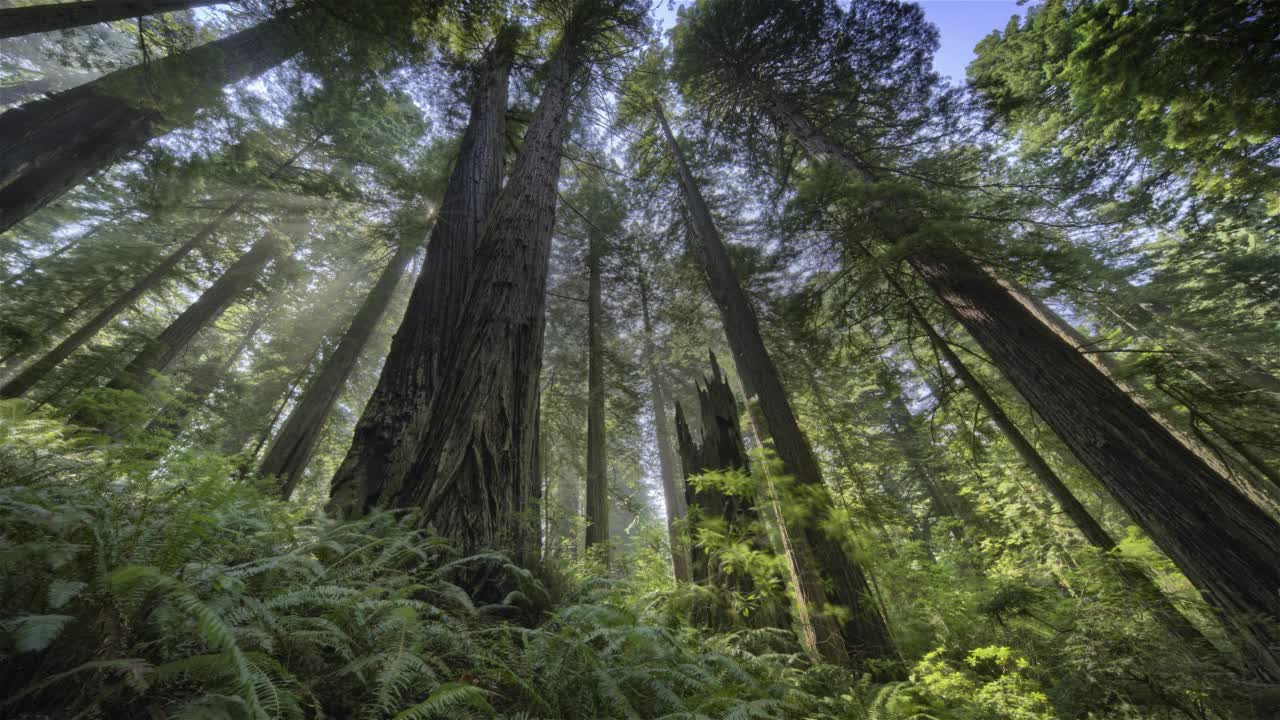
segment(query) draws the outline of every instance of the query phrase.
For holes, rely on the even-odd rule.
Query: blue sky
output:
[[[1003,29],[1012,15],[1025,15],[1026,8],[1019,6],[1017,0],[916,0],[924,10],[929,21],[938,27],[940,34],[940,48],[933,63],[940,74],[951,77],[955,82],[964,82],[965,68],[972,59],[974,46],[992,30]],[[668,7],[668,0],[661,0],[653,13],[666,30],[674,23],[675,12]],[[684,5],[689,0],[675,0],[675,6]]]

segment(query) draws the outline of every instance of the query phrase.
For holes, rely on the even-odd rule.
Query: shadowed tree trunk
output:
[[[9,228],[92,175],[174,128],[189,124],[201,108],[219,100],[221,87],[262,73],[299,51],[297,24],[284,15],[222,39],[139,66],[117,71],[83,85],[16,107],[0,115],[0,233]]]
[[[562,151],[575,79],[584,68],[583,51],[588,40],[573,19],[545,72],[541,98],[524,137],[524,145],[486,223],[466,295],[467,316],[458,325],[444,367],[444,381],[432,400],[427,422],[410,475],[417,481],[400,489],[395,505],[422,508],[424,521],[442,535],[458,540],[464,551],[488,547],[509,550],[516,558],[535,559],[540,545],[536,503],[540,484],[536,464],[538,442],[536,434],[545,316],[545,292]]]
[[[787,554],[804,642],[809,651],[832,663],[894,657],[894,647],[883,618],[868,596],[869,589],[865,575],[838,540],[821,530],[833,505],[812,450],[796,419],[776,369],[764,345],[752,306],[741,287],[704,200],[659,104],[655,111],[678,171],[685,201],[691,214],[708,286],[717,304],[749,406],[758,403],[757,431],[771,442],[786,470],[800,490],[811,494],[810,514],[802,519],[779,513],[779,529]],[[838,615],[828,605],[840,605]]]
[[[673,576],[678,583],[691,581],[689,548],[681,526],[687,514],[684,480],[677,475],[677,461],[671,445],[672,432],[666,404],[667,395],[657,363],[649,301],[649,285],[642,259],[637,258],[639,295],[641,304],[644,337],[643,358],[646,367],[650,389],[650,399],[654,415],[654,432],[665,505],[669,540],[672,557]]]
[[[352,320],[345,334],[298,401],[280,430],[258,469],[259,477],[276,476],[280,479],[282,499],[289,499],[311,458],[325,423],[370,337],[393,299],[396,288],[408,264],[419,247],[416,243],[405,241],[398,248]]]
[[[269,231],[222,273],[220,277],[211,285],[155,338],[147,343],[125,368],[107,385],[109,389],[142,392],[152,385],[156,373],[163,373],[174,360],[185,352],[199,332],[216,321],[235,299],[255,282],[269,262],[282,254],[288,247],[288,241],[277,233]]]
[[[605,431],[605,398],[603,343],[602,335],[603,311],[601,283],[601,264],[604,239],[596,229],[590,229],[589,234],[588,263],[588,353],[587,460],[586,509],[588,522],[585,533],[585,546],[588,550],[597,545],[603,546],[602,560],[608,567],[609,517],[610,513],[607,450],[607,441]]]
[[[742,492],[741,485],[733,495],[713,483],[703,483],[698,488],[688,481],[698,475],[731,471],[749,474],[748,463],[739,422],[740,413],[732,391],[713,354],[711,354],[711,373],[697,389],[700,424],[699,437],[695,438],[686,420],[682,407],[676,403],[675,425],[686,502],[695,529],[705,523],[722,542],[747,544],[754,552],[771,553],[771,546],[760,521],[755,493]],[[694,543],[691,548],[690,573],[692,581],[745,597],[752,597],[757,591],[753,577],[739,568],[725,567],[718,555],[720,548]],[[752,626],[786,626],[786,613],[766,604],[764,613],[758,611],[745,620]],[[709,607],[708,625],[723,630],[729,630],[743,619],[731,615],[726,607]]]
[[[475,250],[485,220],[501,187],[503,142],[513,38],[500,37],[499,43],[477,75],[472,93],[470,116],[446,191],[427,244],[426,259],[411,294],[404,317],[394,337],[376,387],[356,425],[352,445],[331,483],[330,509],[348,516],[359,515],[376,505],[396,505],[400,490],[420,479],[408,477],[425,429],[430,402],[445,378],[446,357],[452,350],[452,332],[466,311],[465,290],[473,269]]]
[[[31,34],[78,27],[100,23],[224,3],[228,0],[85,0],[80,2],[52,3],[21,7],[0,9],[0,38],[11,38]]]

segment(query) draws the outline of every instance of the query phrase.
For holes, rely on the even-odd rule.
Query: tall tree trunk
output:
[[[601,282],[601,265],[604,239],[596,229],[590,229],[589,234],[588,263],[588,369],[587,422],[587,470],[586,499],[587,525],[585,533],[585,546],[588,551],[597,545],[601,546],[604,564],[608,566],[609,520],[607,442],[605,427],[605,406],[606,392],[604,378],[603,327],[603,308]]]
[[[489,547],[506,550],[519,560],[536,561],[541,546],[536,502],[542,489],[537,467],[537,429],[547,273],[555,214],[561,155],[575,79],[584,67],[584,54],[590,39],[574,13],[554,56],[545,67],[541,97],[524,137],[524,143],[507,181],[490,212],[470,270],[464,304],[468,311],[450,335],[449,351],[440,359],[440,383],[431,397],[407,476],[413,480],[381,493],[392,506],[421,508],[422,523],[455,541],[467,552]]]
[[[221,357],[214,356],[195,368],[187,385],[183,390],[182,396],[170,402],[145,428],[147,434],[164,435],[160,444],[152,444],[147,448],[149,457],[158,457],[166,452],[183,428],[192,411],[205,404],[231,369],[238,361],[260,330],[266,318],[267,313],[259,313],[246,331],[242,333],[235,347]]]
[[[419,245],[406,241],[401,244],[353,318],[345,334],[293,408],[258,469],[259,477],[275,476],[279,478],[282,499],[289,499],[311,458],[325,423],[370,337],[392,301],[398,284]]]
[[[254,283],[269,262],[283,253],[288,246],[288,241],[277,233],[269,231],[238,259],[211,285],[155,338],[149,342],[108,385],[109,389],[142,392],[154,382],[154,374],[164,372],[174,360],[183,354],[200,331],[214,323],[238,296]]]
[[[649,300],[649,285],[642,259],[637,258],[639,291],[644,335],[643,354],[650,387],[650,398],[654,416],[654,432],[665,505],[669,540],[672,557],[673,576],[677,582],[691,582],[689,547],[681,527],[687,515],[686,499],[683,479],[677,476],[677,461],[671,446],[672,433],[666,405],[666,393],[657,362]]]
[[[143,295],[159,287],[179,264],[196,249],[207,243],[221,226],[240,209],[246,199],[247,195],[238,199],[201,228],[195,235],[172,252],[138,281],[66,338],[0,388],[0,397],[9,398],[23,396],[70,355],[83,346],[118,316],[133,305]]]
[[[779,527],[786,549],[805,643],[810,651],[829,661],[842,662],[894,657],[894,646],[883,618],[870,599],[866,576],[839,541],[823,531],[832,503],[812,450],[797,422],[786,393],[762,339],[753,309],[739,283],[709,211],[659,104],[655,110],[679,173],[685,201],[691,214],[710,291],[717,304],[749,406],[755,401],[760,405],[757,432],[770,439],[787,472],[802,489],[811,493],[814,501],[808,517],[798,522],[793,513],[779,515]],[[842,621],[838,620],[829,604],[841,606]]]
[[[1280,619],[1280,525],[1155,419],[973,261],[948,241],[939,241],[907,259],[914,268],[1038,414],[1045,420],[1081,463],[1095,475],[1139,525],[1234,627],[1249,667],[1261,677],[1280,681],[1280,635],[1270,626]],[[855,155],[839,146],[783,102],[765,98],[765,109],[788,130],[815,160],[831,162],[872,183],[877,175]],[[910,235],[919,225],[908,216],[897,220],[900,236]]]
[[[201,108],[221,97],[221,87],[260,74],[299,51],[299,30],[289,14],[182,53],[119,71],[46,98],[34,100],[0,115],[0,233],[6,230],[95,173],[170,130],[190,123]]]
[[[394,337],[376,387],[356,425],[352,445],[332,481],[330,510],[349,516],[359,515],[376,505],[394,505],[401,489],[417,480],[408,477],[427,424],[429,404],[445,378],[446,359],[453,350],[452,332],[467,311],[464,295],[472,273],[476,248],[485,220],[501,188],[505,123],[512,47],[510,39],[500,35],[500,41],[475,77],[468,125],[427,245],[426,259],[411,294],[404,318]]]
[[[79,2],[59,3],[0,9],[0,38],[11,38],[31,34],[78,27],[223,3],[228,0],[84,0]]]
[[[1078,458],[1100,481],[1211,603],[1220,608],[1239,638],[1249,666],[1261,676],[1280,681],[1280,638],[1270,626],[1280,615],[1280,525],[1156,420],[967,256],[946,243],[910,257],[911,264],[1021,394]]]

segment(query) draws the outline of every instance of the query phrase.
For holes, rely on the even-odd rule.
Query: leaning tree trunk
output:
[[[275,439],[258,469],[259,477],[275,476],[279,478],[282,499],[289,499],[311,458],[325,423],[371,335],[391,303],[397,286],[409,262],[418,249],[418,244],[406,241],[401,244],[352,320],[345,334],[296,404]]]
[[[214,323],[238,296],[253,284],[270,261],[282,254],[289,242],[275,232],[268,232],[237,260],[211,285],[155,338],[145,344],[126,367],[107,385],[109,389],[142,392],[154,382],[155,374],[164,372],[174,360],[183,354],[200,331]]]
[[[59,3],[0,9],[0,38],[11,38],[31,34],[72,28],[223,3],[229,0],[84,0],[79,2]]]
[[[666,395],[657,363],[649,301],[649,286],[642,260],[637,258],[639,276],[638,280],[644,337],[643,352],[650,388],[650,397],[654,415],[654,432],[665,505],[674,580],[678,582],[687,582],[691,581],[689,548],[682,525],[687,514],[685,491],[683,482],[677,475],[677,462],[671,446],[672,434],[666,406]]]
[[[940,241],[908,258],[910,263],[1036,412],[1045,420],[1087,470],[1094,474],[1128,513],[1234,627],[1249,667],[1261,677],[1280,681],[1280,635],[1272,627],[1280,618],[1280,566],[1274,561],[1280,551],[1280,525],[1137,404],[1113,382],[950,242]],[[820,132],[807,119],[776,98],[763,97],[762,104],[768,113],[789,131],[815,161],[831,161],[865,181],[876,182],[876,173],[857,157]],[[901,237],[912,233],[919,221],[901,217],[896,224]]]
[[[207,223],[190,239],[173,251],[132,286],[75,331],[0,388],[0,397],[10,398],[23,396],[69,356],[84,345],[121,313],[131,307],[140,297],[161,285],[178,265],[195,250],[209,241],[220,226],[236,213],[248,198],[247,194],[242,196]]]
[[[92,175],[171,129],[191,123],[201,108],[220,99],[222,86],[260,74],[296,53],[300,46],[296,25],[286,15],[189,51],[109,74],[96,80],[46,98],[35,100],[0,114],[0,233],[7,229]]]
[[[402,323],[394,337],[376,387],[356,425],[352,445],[332,481],[329,509],[348,516],[359,515],[376,505],[393,506],[401,490],[419,480],[409,476],[419,444],[423,441],[430,403],[443,381],[447,359],[453,348],[452,332],[467,311],[464,294],[473,271],[475,251],[485,220],[501,188],[509,72],[513,49],[505,35],[476,77],[468,125],[427,245],[426,259],[411,294]]]
[[[946,243],[911,256],[910,263],[1032,407],[1205,596],[1225,614],[1224,618],[1235,630],[1250,667],[1263,677],[1280,680],[1280,637],[1271,626],[1280,616],[1280,525],[1178,439],[967,256]]]
[[[241,336],[235,347],[223,357],[214,357],[207,360],[192,371],[189,383],[182,391],[181,396],[170,402],[145,428],[146,434],[153,436],[146,449],[147,456],[154,459],[164,454],[181,433],[187,419],[194,410],[204,405],[243,354],[260,330],[266,318],[266,313],[260,313]]]
[[[803,638],[810,651],[829,661],[842,662],[894,657],[895,649],[884,620],[870,599],[866,575],[838,540],[823,530],[833,505],[812,450],[795,417],[787,395],[761,337],[754,311],[739,283],[709,211],[660,106],[655,110],[679,172],[681,184],[699,242],[700,256],[712,296],[716,300],[749,406],[758,401],[761,440],[770,439],[789,476],[815,500],[808,516],[802,520],[779,513],[779,530],[786,548]],[[827,605],[842,606],[836,613]]]
[[[597,230],[591,229],[589,237],[588,262],[589,270],[588,295],[588,376],[587,415],[587,466],[586,499],[587,526],[585,533],[585,546],[588,550],[597,545],[601,546],[604,564],[608,566],[609,516],[607,458],[605,426],[605,391],[603,361],[603,309],[601,283],[601,256],[604,239]]]

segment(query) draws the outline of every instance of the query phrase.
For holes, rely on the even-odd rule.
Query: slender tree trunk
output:
[[[214,323],[238,296],[253,284],[270,261],[281,255],[288,245],[288,241],[274,232],[268,232],[237,260],[211,285],[155,338],[149,342],[108,385],[110,389],[143,392],[154,382],[154,374],[164,372],[174,360],[183,354],[200,331]]]
[[[133,305],[143,295],[159,287],[179,264],[195,250],[208,242],[219,228],[240,209],[247,197],[243,196],[207,223],[190,239],[173,251],[132,286],[57,345],[0,388],[0,397],[9,398],[23,396],[70,355],[83,346],[118,316]]]
[[[585,547],[589,550],[597,545],[601,546],[604,564],[608,566],[609,521],[607,441],[605,427],[605,399],[603,337],[603,308],[601,282],[601,266],[604,238],[593,228],[589,235],[588,264],[588,372],[586,509],[588,522],[585,534]]]
[[[169,12],[222,3],[228,0],[84,0],[84,1],[0,9],[0,38],[12,38],[30,34],[46,32]]]
[[[153,458],[163,455],[177,438],[192,411],[204,405],[243,354],[260,330],[266,318],[266,313],[261,313],[253,321],[234,347],[222,357],[211,357],[192,371],[189,384],[183,389],[182,396],[169,403],[146,427],[145,432],[152,435],[165,434],[163,445],[152,445],[148,447],[148,454]]]
[[[332,481],[330,510],[349,516],[360,515],[376,505],[393,506],[401,489],[418,481],[409,475],[419,445],[423,440],[431,401],[445,378],[446,359],[453,350],[452,332],[466,313],[465,292],[473,270],[475,252],[485,220],[501,188],[503,149],[510,63],[513,49],[505,39],[494,49],[485,66],[477,72],[468,123],[445,194],[428,241],[426,259],[410,297],[404,318],[394,337],[376,387],[355,428],[352,446]]]
[[[690,210],[709,287],[717,303],[749,406],[758,401],[761,427],[756,430],[770,439],[788,474],[805,491],[813,494],[811,514],[803,522],[779,513],[779,529],[786,546],[803,637],[810,651],[829,661],[842,662],[894,657],[894,647],[885,622],[869,598],[868,582],[861,568],[852,560],[840,542],[822,530],[832,505],[814,454],[798,424],[776,369],[763,343],[755,314],[737,279],[712,218],[660,106],[655,110],[679,172],[685,201]],[[842,606],[843,622],[837,620],[828,603]]]
[[[910,263],[1040,416],[1049,424],[1081,463],[1093,473],[1211,603],[1220,608],[1238,636],[1250,667],[1265,678],[1280,679],[1280,640],[1270,626],[1280,615],[1280,525],[1171,433],[963,253],[945,243],[913,256]]]
[[[366,344],[392,301],[397,286],[407,266],[419,247],[416,243],[403,242],[353,318],[347,331],[298,401],[276,437],[258,470],[259,477],[275,476],[280,479],[282,499],[288,500],[309,463],[326,421],[343,390]]]
[[[219,88],[245,78],[256,76],[296,53],[300,46],[297,29],[288,17],[280,17],[214,42],[140,66],[125,69],[46,98],[34,100],[0,115],[0,232],[6,230],[98,171],[110,166],[150,140],[191,122],[202,107],[220,98]]]
[[[672,556],[673,576],[677,582],[691,582],[689,547],[681,527],[687,515],[686,499],[683,479],[677,476],[677,461],[670,444],[672,436],[666,405],[666,394],[657,362],[649,300],[649,287],[642,261],[637,258],[639,276],[638,280],[644,337],[643,354],[650,387],[650,399],[654,414],[654,431],[665,504],[669,540]]]

